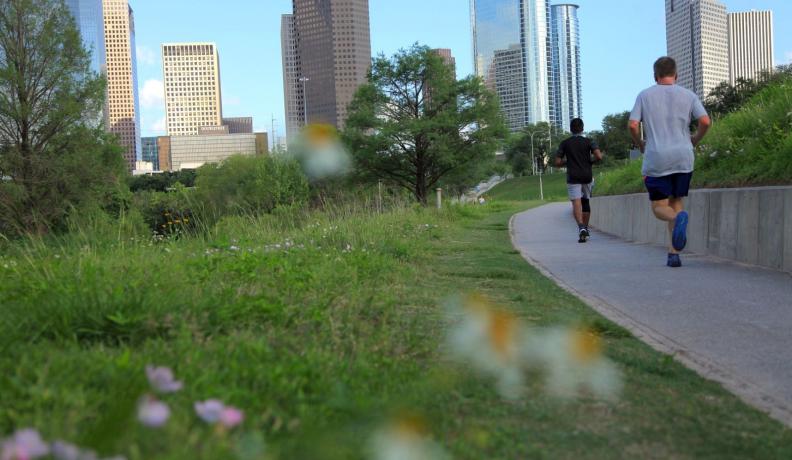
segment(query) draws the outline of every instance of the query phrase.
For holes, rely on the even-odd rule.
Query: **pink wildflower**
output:
[[[182,389],[183,383],[174,379],[174,375],[171,369],[166,367],[162,367],[146,366],[146,373],[150,384],[155,390],[161,393],[170,393],[178,391]]]

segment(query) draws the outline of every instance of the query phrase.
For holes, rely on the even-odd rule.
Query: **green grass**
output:
[[[500,201],[519,201],[540,200],[540,195],[539,176],[521,176],[501,183],[484,195],[489,198]],[[566,176],[565,173],[556,173],[554,174],[547,174],[542,176],[545,200],[550,201],[562,200],[567,198]]]
[[[755,186],[788,185],[792,184],[792,90],[792,80],[788,79],[764,89],[741,109],[715,122],[712,129],[697,152],[692,187],[697,188],[717,188]],[[607,173],[598,184],[598,193],[609,195],[644,192],[640,161],[635,161],[625,166]]]
[[[62,438],[133,459],[298,458],[362,458],[371,427],[396,409],[422,412],[433,435],[455,458],[789,458],[792,454],[792,432],[647,346],[599,316],[529,266],[509,244],[508,217],[528,204],[498,203],[485,206],[453,208],[440,213],[424,209],[400,209],[381,216],[363,212],[227,219],[207,236],[153,244],[148,239],[69,237],[58,242],[5,246],[0,261],[0,434],[25,426],[38,427],[47,438]],[[604,336],[608,355],[623,369],[626,385],[622,398],[612,405],[586,398],[564,402],[546,396],[536,378],[530,380],[526,396],[513,402],[500,398],[490,381],[448,362],[442,350],[447,321],[441,304],[451,295],[482,292],[532,325],[587,324]],[[172,365],[185,390],[165,398],[174,412],[171,420],[161,431],[144,428],[134,421],[134,405],[146,386],[143,367],[147,364]],[[192,414],[192,402],[214,397],[244,409],[248,416],[242,428],[229,433],[207,427]]]

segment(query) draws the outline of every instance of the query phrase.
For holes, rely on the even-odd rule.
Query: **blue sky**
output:
[[[280,36],[280,16],[291,11],[291,0],[129,0],[135,13],[143,136],[161,135],[165,133],[160,44],[167,42],[194,41],[214,41],[219,47],[224,116],[253,116],[255,129],[270,132],[274,115],[278,135],[285,131]],[[584,115],[589,129],[598,128],[604,115],[630,109],[638,91],[653,83],[651,65],[654,60],[665,53],[664,0],[576,0],[580,7]],[[472,73],[472,48],[470,28],[469,0],[370,0],[372,52],[390,54],[417,41],[432,47],[451,48],[457,60],[458,74],[462,76]],[[776,63],[789,63],[792,59],[792,29],[781,26],[792,19],[792,0],[724,0],[730,11],[771,8],[775,14]]]

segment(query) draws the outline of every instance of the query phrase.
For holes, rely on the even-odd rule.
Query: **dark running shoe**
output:
[[[686,247],[687,241],[686,229],[688,224],[689,217],[687,212],[681,211],[676,217],[672,235],[672,244],[675,250],[682,251]]]
[[[581,243],[586,243],[589,235],[588,230],[582,227],[579,231],[579,238],[578,242]]]
[[[678,268],[682,266],[681,258],[680,258],[679,254],[668,254],[667,266],[670,267],[674,268]]]

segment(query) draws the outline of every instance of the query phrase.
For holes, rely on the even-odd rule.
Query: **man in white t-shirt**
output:
[[[694,167],[694,150],[704,137],[712,123],[697,94],[675,84],[677,79],[677,64],[671,57],[662,57],[654,63],[656,85],[640,92],[630,117],[629,127],[634,141],[644,154],[642,174],[652,205],[653,214],[660,220],[668,222],[671,241],[667,263],[668,267],[682,267],[679,253],[686,247],[688,215],[684,210],[683,199],[688,193]],[[698,120],[698,130],[691,136],[690,125],[692,120]],[[640,125],[643,121],[646,140],[641,139]]]

